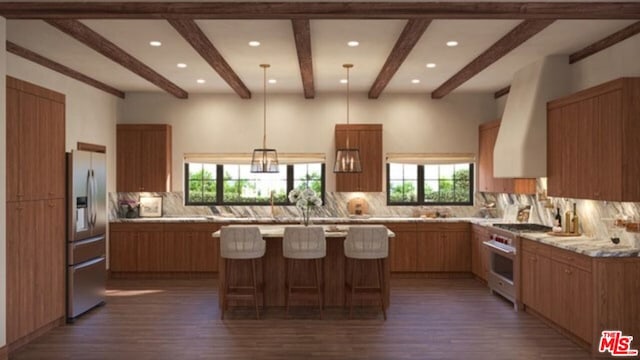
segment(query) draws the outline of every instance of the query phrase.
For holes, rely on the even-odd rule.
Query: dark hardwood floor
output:
[[[254,359],[508,359],[589,359],[588,353],[534,317],[524,312],[515,313],[510,303],[488,293],[487,287],[472,279],[393,279],[392,284],[392,304],[388,311],[388,320],[384,322],[378,308],[363,309],[353,315],[357,320],[346,320],[347,313],[341,309],[326,309],[323,320],[317,319],[317,309],[293,309],[291,319],[286,319],[283,309],[267,309],[261,320],[254,320],[252,309],[232,309],[223,321],[219,320],[217,280],[114,280],[109,283],[107,305],[92,312],[72,324],[54,330],[13,354],[12,359]]]

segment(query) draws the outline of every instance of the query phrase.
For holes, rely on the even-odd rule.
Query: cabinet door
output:
[[[168,254],[172,254],[174,241],[175,240],[164,237],[162,232],[158,231],[139,231],[137,234],[137,270],[143,272],[157,272],[162,271],[168,267],[173,261]]]
[[[394,239],[390,239],[390,268],[392,272],[413,272],[417,270],[417,263],[418,253],[417,238],[415,230],[413,231],[394,231],[395,235]]]
[[[578,194],[578,143],[579,107],[577,103],[573,103],[562,107],[555,108],[548,111],[548,123],[547,162],[548,194],[552,196],[577,198]]]
[[[562,108],[554,108],[547,111],[547,179],[548,195],[553,196],[563,196],[562,185],[562,171],[563,163],[562,159],[563,141],[561,132],[562,126]]]
[[[160,129],[156,130],[143,130],[141,136],[141,191],[152,192],[163,192],[170,191],[170,183],[171,179],[170,166],[170,138],[166,129]]]
[[[428,231],[419,233],[417,247],[417,270],[423,272],[434,272],[443,271],[444,267],[445,246],[443,238],[439,232]]]
[[[6,120],[6,195],[7,201],[16,201],[24,199],[24,195],[20,181],[22,166],[21,166],[23,155],[20,146],[20,92],[14,88],[7,87]]]
[[[623,175],[623,142],[622,107],[622,90],[617,90],[602,95],[597,98],[596,108],[597,126],[594,132],[597,138],[597,142],[591,145],[595,148],[595,163],[584,164],[598,169],[597,174],[599,187],[590,199],[599,200],[604,200],[625,201],[622,191]],[[637,143],[631,148],[636,149],[638,145]]]
[[[593,285],[591,273],[571,266],[567,275],[568,280],[567,287],[568,292],[572,294],[569,298],[572,310],[569,315],[569,325],[568,329],[582,339],[588,342],[592,341],[593,297],[592,287]]]
[[[528,251],[522,251],[522,261],[521,259],[522,268],[520,280],[521,282],[522,302],[527,306],[537,310],[539,309],[537,298],[536,286],[537,284],[537,258],[536,254]]]
[[[40,178],[41,184],[46,192],[46,199],[59,199],[65,197],[66,187],[65,139],[65,104],[49,100],[42,99],[40,103],[43,109],[41,121],[43,122],[43,130],[41,134],[42,154],[45,164],[42,170],[47,175]]]
[[[552,301],[552,293],[553,289],[552,284],[552,272],[551,259],[538,253],[535,270],[536,278],[535,287],[536,305],[535,309],[545,317],[550,318],[553,304]]]
[[[444,254],[442,271],[449,272],[469,272],[471,269],[471,244],[469,232],[449,231],[451,232],[444,232],[440,234]]]
[[[359,191],[370,192],[378,192],[382,191],[382,131],[378,130],[364,130],[359,132],[359,143],[361,147],[360,153],[363,171],[360,175],[359,186],[360,184]]]
[[[484,192],[489,192],[490,184],[489,185],[493,172],[493,151],[490,150],[490,134],[488,130],[481,129],[479,132],[479,142],[478,171],[478,183],[479,191]]]
[[[360,191],[360,173],[336,173],[336,191],[341,192]],[[362,162],[363,150],[361,149],[359,131],[352,130],[348,132],[344,130],[336,130],[335,133],[336,149],[342,148],[346,148],[347,136],[348,135],[350,148],[360,148],[361,164],[365,170],[364,165]]]
[[[599,187],[600,170],[597,163],[598,157],[597,153],[603,150],[600,145],[598,130],[599,131],[597,111],[597,98],[591,98],[580,102],[578,113],[580,126],[576,128],[577,136],[577,160],[579,165],[577,168],[577,179],[581,179],[577,183],[577,197],[582,198],[594,199]]]
[[[44,127],[44,122],[40,120],[43,112],[47,111],[46,107],[42,104],[48,104],[48,100],[40,98],[29,93],[20,92],[20,117],[19,115],[20,127],[19,150],[21,155],[20,160],[20,170],[19,181],[21,185],[21,200],[35,200],[47,198],[47,193],[46,189],[42,184],[47,175],[44,173],[46,166],[43,143],[42,143]]]
[[[109,239],[109,258],[110,270],[114,272],[130,272],[138,270],[138,233],[134,231],[111,231]]]
[[[117,133],[117,192],[135,192],[142,191],[141,175],[142,171],[141,155],[141,145],[142,137],[141,132],[137,130],[118,128]]]

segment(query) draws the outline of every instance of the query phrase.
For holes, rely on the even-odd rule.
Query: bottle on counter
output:
[[[555,216],[555,224],[553,224],[557,227],[562,227],[562,216],[561,216],[559,207],[557,207],[557,212]]]
[[[572,220],[573,214],[571,210],[569,209],[565,212],[564,216],[565,216],[564,228],[564,232],[567,233],[573,233],[573,229],[572,227],[573,223]]]
[[[573,206],[573,215],[571,220],[572,222],[572,233],[575,234],[579,235],[580,231],[579,224],[580,226],[580,222],[579,217],[576,210],[576,203],[574,203]]]

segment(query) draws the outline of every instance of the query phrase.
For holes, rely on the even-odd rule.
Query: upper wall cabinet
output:
[[[382,148],[382,124],[361,124],[353,125],[337,124],[335,128],[335,135],[336,149],[346,147],[346,140],[348,134],[350,147],[359,149],[362,168],[362,173],[336,173],[336,191],[341,192],[350,192],[354,191],[369,192],[382,192],[382,170],[383,163]]]
[[[495,178],[493,175],[493,157],[495,144],[500,126],[500,120],[490,122],[481,124],[479,128],[478,177],[478,189],[482,192],[505,193],[528,194],[534,194],[536,190],[536,179],[531,179]]]
[[[640,78],[620,78],[548,103],[547,124],[548,137],[547,148],[548,194],[552,196],[600,200],[636,202],[640,200],[640,137]]]
[[[65,198],[65,182],[66,178],[65,165],[65,95],[7,76],[7,137],[7,201],[19,201],[53,199]]]
[[[171,125],[126,125],[122,124],[117,126],[117,192],[164,192],[171,191],[171,168],[172,164],[171,149]]]

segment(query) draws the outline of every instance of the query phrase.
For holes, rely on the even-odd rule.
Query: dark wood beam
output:
[[[439,99],[445,96],[458,87],[520,45],[530,38],[544,29],[551,24],[554,20],[525,20],[500,39],[439,87],[431,93],[431,97],[435,99]]]
[[[179,98],[184,99],[188,98],[188,93],[176,85],[153,70],[148,66],[123,50],[119,47],[77,20],[53,20],[46,20],[52,26],[67,34],[110,59],[169,93]]]
[[[125,93],[108,85],[87,76],[79,72],[59,63],[53,61],[34,52],[9,41],[6,41],[6,51],[26,59],[55,71],[106,92],[121,98],[125,98]]]
[[[494,99],[497,99],[509,93],[510,91],[510,86],[508,86],[499,90],[494,93]]]
[[[251,99],[251,93],[246,86],[200,28],[194,20],[186,19],[168,19],[169,22],[176,30],[207,62],[236,93],[243,99]]]
[[[640,19],[640,3],[636,1],[618,2],[474,2],[390,2],[231,2],[44,2],[40,2],[10,2],[0,3],[0,15],[12,19],[154,19],[180,18],[201,19],[402,19],[419,18],[442,19]]]
[[[300,70],[303,85],[304,95],[305,99],[314,99],[315,94],[311,45],[310,22],[308,19],[294,19],[292,22],[293,31]]]
[[[630,37],[640,33],[640,21],[630,25],[621,30],[606,37],[574,53],[569,56],[569,63],[572,64],[620,42]]]
[[[368,95],[369,99],[377,99],[417,43],[432,21],[427,19],[413,19],[408,21],[381,70],[371,88]]]

